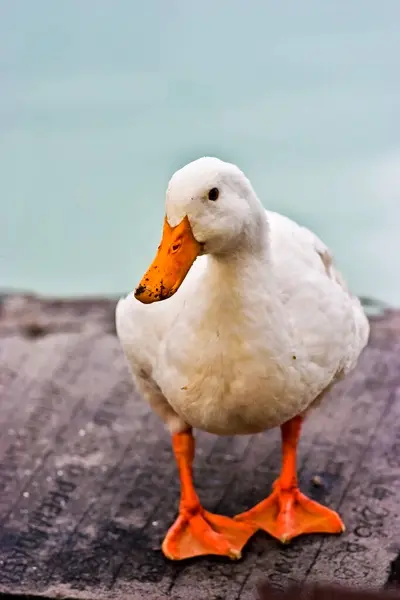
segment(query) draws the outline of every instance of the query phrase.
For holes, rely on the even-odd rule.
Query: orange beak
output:
[[[202,245],[195,240],[187,215],[176,227],[171,227],[165,217],[162,239],[156,257],[134,292],[135,298],[145,304],[148,304],[169,298],[178,290],[196,258],[201,253]]]

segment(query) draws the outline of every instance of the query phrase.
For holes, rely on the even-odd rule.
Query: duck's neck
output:
[[[273,277],[270,258],[270,248],[268,230],[250,244],[243,244],[230,253],[218,255],[210,255],[205,283],[208,290],[209,297],[214,307],[221,311],[242,311],[255,313],[264,312],[273,303],[275,294]]]
[[[288,325],[285,320],[285,310],[277,290],[271,258],[269,240],[267,236],[257,247],[239,247],[233,252],[217,255],[209,255],[206,266],[194,289],[190,289],[193,300],[185,302],[179,314],[178,321],[183,327],[183,331],[196,331],[196,337],[188,337],[190,344],[195,339],[212,354],[218,346],[223,352],[230,352],[238,356],[247,345],[251,345],[253,352],[262,352],[265,357],[279,356],[287,345]]]

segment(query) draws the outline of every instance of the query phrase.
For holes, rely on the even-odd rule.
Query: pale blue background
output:
[[[236,162],[248,174],[265,206],[281,211],[311,227],[331,246],[354,291],[400,304],[400,0],[182,0],[110,1],[98,0],[4,0],[0,2],[0,286],[57,294],[118,293],[132,289],[152,258],[161,233],[165,186],[174,169],[199,155],[212,154]]]

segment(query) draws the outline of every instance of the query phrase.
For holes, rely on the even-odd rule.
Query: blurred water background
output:
[[[0,287],[71,296],[78,294],[117,294],[133,289],[154,254],[161,232],[165,188],[172,172],[190,160],[206,154],[233,161],[247,173],[265,206],[282,212],[315,230],[331,247],[354,292],[400,305],[400,0],[201,0],[94,1],[62,0],[4,0],[0,4]]]

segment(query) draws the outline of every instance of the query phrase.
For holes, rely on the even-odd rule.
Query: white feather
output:
[[[219,434],[250,434],[274,427],[305,411],[337,381],[352,370],[368,340],[369,325],[359,300],[349,292],[343,278],[334,266],[331,252],[316,235],[283,216],[263,209],[249,182],[237,167],[212,158],[204,158],[189,164],[174,175],[168,187],[166,213],[173,226],[187,214],[196,239],[205,243],[208,254],[197,259],[177,293],[167,300],[149,305],[141,304],[132,294],[119,301],[116,311],[117,332],[138,388],[172,432],[181,431],[190,426]],[[206,190],[215,186],[220,190],[220,197],[214,204],[206,200]]]

